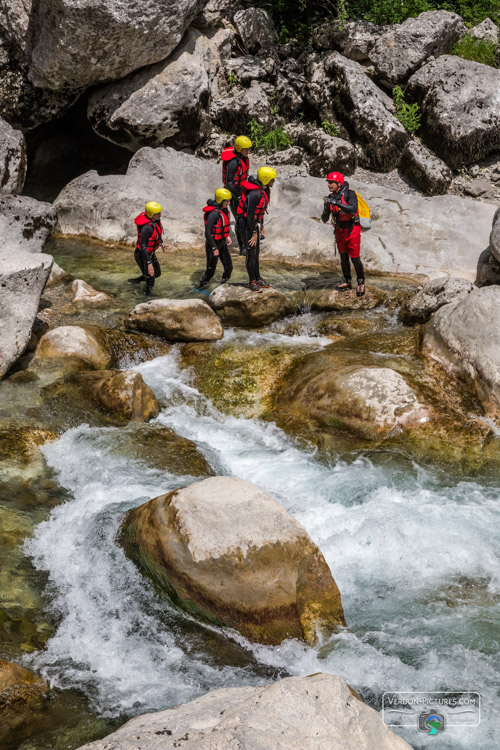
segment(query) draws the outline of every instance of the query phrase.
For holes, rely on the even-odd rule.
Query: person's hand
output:
[[[163,240],[160,242],[160,246],[163,253],[166,253],[166,250]]]
[[[219,250],[216,248],[213,252],[214,257],[218,257],[219,255]]]
[[[148,275],[152,277],[154,277],[154,268],[152,263],[148,263]]]
[[[266,234],[265,229],[266,228],[262,227],[260,232],[261,238],[265,238]]]
[[[231,237],[229,236],[228,236],[226,241],[228,246],[231,246],[233,244],[232,241]]]
[[[254,232],[248,243],[250,247],[255,247],[257,243],[257,232]]]

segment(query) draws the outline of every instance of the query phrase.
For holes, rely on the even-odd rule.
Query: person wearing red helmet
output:
[[[321,218],[324,223],[331,219],[335,226],[335,240],[339,251],[343,278],[340,284],[336,287],[337,291],[346,291],[352,289],[351,278],[351,261],[354,267],[357,277],[357,288],[356,293],[359,298],[365,295],[365,288],[364,268],[360,258],[360,245],[361,231],[358,206],[358,199],[356,193],[349,189],[349,185],[341,172],[330,172],[326,178],[330,193],[324,200],[324,206]]]

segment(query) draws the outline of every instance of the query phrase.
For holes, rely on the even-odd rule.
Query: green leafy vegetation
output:
[[[265,131],[263,126],[253,118],[248,124],[251,140],[255,149],[262,149],[267,152],[272,151],[281,151],[289,147],[293,144],[292,138],[280,127]]]
[[[233,72],[232,72],[227,75],[227,84],[230,90],[231,89],[237,85],[239,81],[237,75]]]
[[[497,47],[493,41],[476,39],[467,34],[457,42],[450,51],[451,54],[458,56],[464,59],[479,62],[493,67],[497,67]]]
[[[340,135],[340,131],[339,127],[336,123],[325,120],[321,124],[324,131],[329,135],[333,137],[337,137]]]
[[[419,129],[421,116],[420,109],[418,103],[411,104],[405,103],[404,94],[400,86],[394,86],[392,93],[393,93],[393,98],[396,108],[396,116],[403,126],[408,132],[413,134]]]
[[[274,118],[279,119],[280,115],[279,107],[277,99],[277,90],[275,87],[269,96],[270,106],[271,112]]]

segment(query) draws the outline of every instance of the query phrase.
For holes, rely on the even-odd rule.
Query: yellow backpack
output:
[[[370,229],[371,227],[370,209],[367,203],[360,194],[356,192],[358,200],[358,209],[359,213],[360,225],[362,229]]]

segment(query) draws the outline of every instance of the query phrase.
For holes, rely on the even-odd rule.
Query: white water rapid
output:
[[[230,644],[211,629],[195,625],[160,601],[114,540],[126,510],[195,479],[152,469],[116,452],[117,428],[76,427],[44,448],[45,458],[72,499],[54,509],[47,521],[39,525],[27,547],[37,567],[49,572],[49,605],[61,620],[55,635],[31,661],[54,686],[83,688],[98,711],[108,716],[144,712],[185,702],[208,690],[219,687],[263,683],[285,674],[304,675],[320,671],[339,673],[377,708],[385,690],[477,690],[482,696],[482,724],[476,728],[451,728],[432,740],[414,730],[398,730],[413,747],[464,750],[492,750],[500,745],[500,721],[497,711],[500,571],[498,552],[500,536],[499,488],[424,470],[408,460],[386,454],[333,461],[329,467],[311,451],[302,450],[274,424],[223,415],[192,386],[190,371],[180,369],[175,348],[171,354],[136,367],[163,405],[158,421],[195,442],[217,472],[252,481],[274,496],[306,529],[325,555],[341,592],[348,627],[317,650],[291,640],[278,647],[253,646],[237,635]]]

